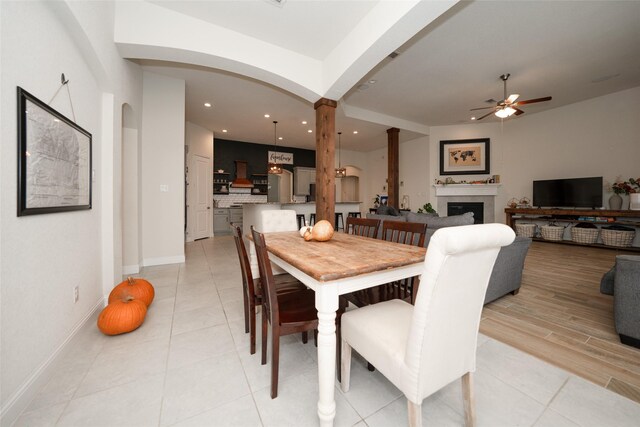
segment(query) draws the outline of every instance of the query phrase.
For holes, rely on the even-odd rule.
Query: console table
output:
[[[506,220],[506,224],[515,230],[515,220],[520,219],[537,220],[542,221],[546,220],[569,223],[589,222],[595,224],[607,225],[614,224],[624,225],[637,228],[636,233],[640,232],[640,211],[634,210],[609,210],[587,209],[557,209],[535,208],[505,208]],[[640,251],[640,247],[635,246],[624,248],[595,244],[585,246],[594,246],[635,251]],[[598,221],[580,220],[579,217],[592,217],[614,219],[607,221],[602,220]],[[582,244],[566,240],[560,241],[554,241],[539,239],[535,239],[549,242],[582,245]]]

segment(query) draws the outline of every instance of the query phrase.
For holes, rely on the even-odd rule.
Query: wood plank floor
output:
[[[599,293],[600,278],[615,263],[615,255],[630,252],[539,242],[533,242],[526,259],[521,290],[517,296],[508,295],[485,306],[480,329],[482,333],[519,349],[640,403],[640,350],[621,344],[614,328],[613,311],[613,297]]]

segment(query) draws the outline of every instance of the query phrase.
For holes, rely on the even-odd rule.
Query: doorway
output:
[[[192,223],[190,228],[192,233],[191,238],[196,240],[210,237],[212,221],[211,218],[211,201],[210,192],[212,185],[210,181],[212,176],[209,168],[210,162],[209,158],[194,154],[191,159],[190,171],[194,171],[189,180],[188,191],[188,206],[191,211],[191,215]]]

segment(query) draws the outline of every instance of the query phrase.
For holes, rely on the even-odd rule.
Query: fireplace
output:
[[[447,202],[447,216],[460,215],[471,211],[474,215],[474,224],[484,224],[484,202]]]
[[[475,223],[494,223],[496,218],[495,211],[495,199],[498,193],[498,189],[501,184],[454,184],[448,185],[436,184],[434,186],[437,199],[437,210],[443,216],[447,211],[448,215],[453,215],[449,209],[449,204],[454,205],[463,205],[455,208],[457,212],[462,213],[470,211],[474,212]],[[478,206],[472,210],[467,208],[469,204]]]

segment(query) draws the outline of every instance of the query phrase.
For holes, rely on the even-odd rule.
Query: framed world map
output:
[[[440,141],[440,175],[459,175],[486,174],[490,173],[490,138],[478,138],[476,139],[452,140],[444,140]]]

